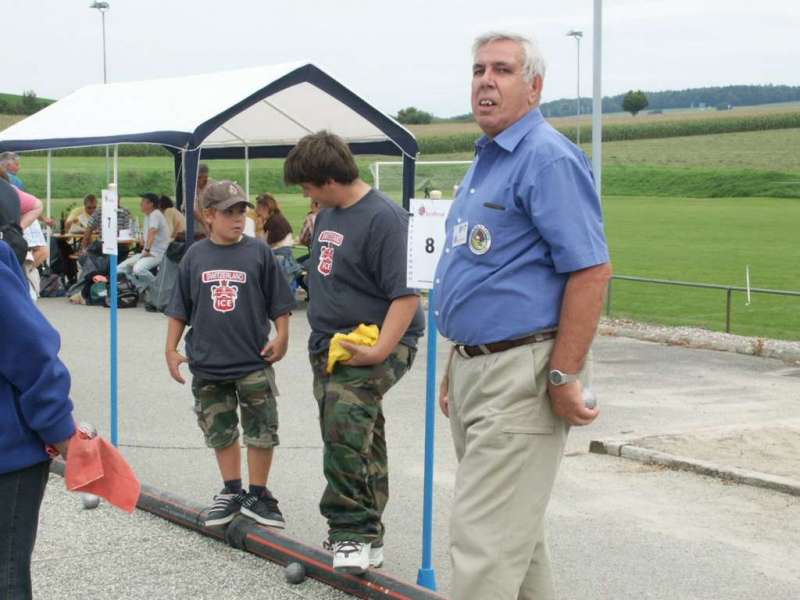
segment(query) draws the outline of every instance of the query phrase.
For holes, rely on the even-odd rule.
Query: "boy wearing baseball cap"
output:
[[[289,315],[294,305],[294,299],[270,249],[263,241],[243,235],[246,208],[253,206],[239,185],[228,180],[209,184],[202,197],[203,217],[209,229],[209,237],[192,244],[181,261],[175,289],[165,313],[169,318],[165,359],[171,376],[180,383],[185,383],[179,369],[181,363],[188,362],[191,373],[196,415],[207,445],[214,449],[224,486],[205,513],[204,525],[211,526],[228,524],[239,512],[261,524],[281,528],[286,525],[277,502],[266,486],[273,456],[273,448],[278,445],[277,389],[272,364],[282,359],[287,350]],[[240,419],[247,453],[249,488],[245,493],[242,486],[239,428]],[[177,347],[187,324],[189,328],[185,339],[186,356],[179,354]],[[275,324],[276,335],[269,340],[270,320]]]

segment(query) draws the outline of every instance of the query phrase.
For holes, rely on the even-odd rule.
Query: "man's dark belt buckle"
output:
[[[519,346],[551,340],[556,337],[557,331],[553,330],[551,331],[538,332],[524,337],[511,340],[501,341],[471,346],[469,345],[456,344],[455,349],[462,357],[467,358],[475,357],[481,355],[486,355],[505,351]]]

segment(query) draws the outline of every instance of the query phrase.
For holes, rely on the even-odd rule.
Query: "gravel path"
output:
[[[599,330],[602,335],[627,337],[673,345],[732,352],[778,359],[792,365],[800,365],[800,342],[734,335],[700,328],[663,326],[619,319],[602,319]]]

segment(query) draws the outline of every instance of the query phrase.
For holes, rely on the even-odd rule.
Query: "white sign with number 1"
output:
[[[407,280],[408,287],[419,289],[432,289],[434,285],[435,269],[446,241],[445,224],[446,218],[452,204],[452,200],[412,199],[410,201],[410,215],[408,233]]]

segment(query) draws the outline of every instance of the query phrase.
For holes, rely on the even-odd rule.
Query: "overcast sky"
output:
[[[494,0],[404,0],[272,1],[220,0],[109,0],[111,8],[106,17],[109,82],[167,77],[302,60],[317,64],[386,113],[413,105],[443,117],[469,112],[470,44],[475,35],[491,28],[536,34],[548,63],[543,101],[576,95],[576,42],[564,35],[572,28],[585,31],[581,49],[581,90],[584,97],[591,94],[593,0]],[[610,95],[636,88],[656,90],[735,84],[800,84],[800,0],[604,0],[603,95]],[[6,59],[0,77],[0,92],[20,93],[30,88],[40,96],[59,98],[86,84],[102,82],[101,14],[89,8],[90,0],[0,0],[3,11],[3,37]]]

